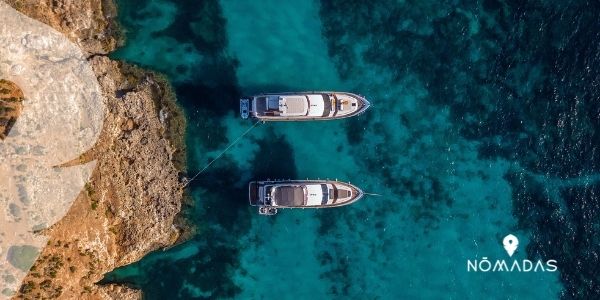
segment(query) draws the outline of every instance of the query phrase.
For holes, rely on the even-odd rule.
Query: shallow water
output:
[[[600,130],[599,6],[593,4],[533,2],[525,5],[499,1],[315,1],[212,1],[120,0],[120,17],[128,33],[128,43],[113,56],[168,74],[189,117],[187,137],[190,175],[202,167],[253,123],[238,119],[238,96],[258,92],[296,90],[342,90],[362,93],[374,104],[368,113],[354,119],[327,122],[267,124],[259,126],[190,186],[196,204],[185,213],[200,229],[192,240],[167,251],[154,253],[137,263],[108,274],[107,281],[125,282],[143,289],[146,299],[181,298],[357,298],[525,298],[592,297],[598,295],[598,215],[600,208],[598,179]],[[353,205],[337,209],[282,211],[275,217],[262,217],[246,204],[247,180],[269,178],[336,178],[355,183],[367,191],[382,194],[366,198]],[[467,261],[485,257],[491,260],[557,259],[559,272],[467,272]],[[502,247],[502,238],[512,232],[521,242],[515,255],[510,259]]]

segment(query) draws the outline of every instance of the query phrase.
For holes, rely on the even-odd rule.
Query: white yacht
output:
[[[254,181],[249,183],[249,201],[251,206],[258,206],[260,214],[267,215],[273,215],[277,213],[277,209],[284,208],[323,208],[344,206],[355,202],[362,198],[364,194],[362,190],[352,184],[337,181],[327,180],[277,180],[275,181]]]
[[[321,120],[329,120],[345,118],[355,116],[361,114],[369,108],[370,104],[364,97],[355,94],[343,92],[298,92],[296,93],[284,93],[262,94],[254,96],[242,98],[240,101],[240,112],[243,119],[254,118],[263,121],[298,121]]]

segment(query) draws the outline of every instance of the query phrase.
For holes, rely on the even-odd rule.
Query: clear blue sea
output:
[[[146,299],[201,299],[205,298],[276,299],[599,299],[600,289],[600,4],[588,1],[445,1],[225,0],[217,1],[119,0],[119,18],[127,33],[127,43],[112,56],[167,74],[188,117],[187,138],[190,177],[253,124],[239,118],[238,97],[261,92],[312,90],[338,90],[364,94],[374,106],[366,113],[354,119],[307,123],[270,123],[257,127],[189,186],[195,204],[184,213],[199,230],[191,240],[166,251],[160,251],[108,275],[106,281],[125,283],[142,289]],[[382,196],[370,196],[351,206],[326,210],[286,210],[273,217],[260,216],[247,203],[247,181],[270,178],[338,178]],[[467,260],[483,260],[557,260],[558,272],[467,272]],[[501,243],[509,232],[520,238],[518,251],[509,259]]]

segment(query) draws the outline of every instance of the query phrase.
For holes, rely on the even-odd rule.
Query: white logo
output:
[[[557,261],[553,259],[547,260],[545,261],[541,259],[534,261],[528,259],[507,261],[504,259],[489,259],[486,255],[480,259],[467,260],[467,272],[553,272],[557,271]],[[517,237],[509,233],[502,241],[503,246],[509,256],[512,257],[519,245],[519,241]]]
[[[510,234],[503,238],[503,245],[509,256],[512,257],[512,256],[518,247],[519,242],[517,237],[511,234]]]

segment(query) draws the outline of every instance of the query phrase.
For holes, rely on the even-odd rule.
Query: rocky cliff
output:
[[[185,158],[183,138],[185,120],[182,110],[176,105],[174,95],[168,83],[159,75],[124,63],[111,60],[107,55],[116,48],[120,41],[119,31],[114,19],[117,10],[111,0],[4,0],[10,5],[24,14],[47,24],[68,37],[85,52],[101,86],[106,108],[104,125],[100,139],[94,148],[85,153],[76,161],[67,163],[65,167],[96,160],[96,167],[91,179],[62,220],[43,232],[50,239],[24,281],[15,298],[20,299],[48,298],[83,299],[140,299],[141,292],[125,287],[111,285],[103,286],[96,285],[106,272],[138,260],[150,251],[173,245],[182,231],[176,224],[184,193],[181,177]]]

